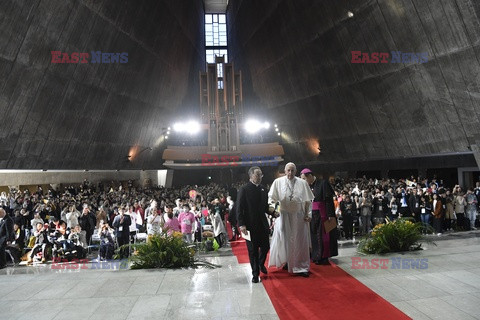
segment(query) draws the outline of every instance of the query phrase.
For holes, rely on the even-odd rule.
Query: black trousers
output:
[[[401,216],[404,217],[411,217],[411,213],[409,208],[407,207],[401,207],[397,210],[399,210],[399,214],[403,215]]]
[[[345,238],[353,238],[353,216],[350,214],[345,214],[343,217],[343,225],[345,236]]]
[[[256,240],[252,238],[252,241],[246,241],[249,257],[250,262],[252,270],[252,275],[258,277],[260,272],[260,266],[264,266],[269,249],[270,249],[268,237],[268,233],[267,235],[263,237],[265,239],[256,239]]]
[[[5,249],[6,249],[5,245],[0,245],[0,267],[2,267],[6,266],[6,254]]]
[[[438,218],[434,217],[433,220],[433,226],[435,230],[436,233],[441,233],[442,231],[442,218]]]
[[[314,210],[316,211],[312,211],[312,219],[310,223],[311,241],[312,248],[311,253],[311,257],[313,261],[320,261],[322,257],[322,249],[323,245],[322,234],[322,226],[320,214],[318,210]]]
[[[117,238],[119,248],[120,247],[124,245],[128,245],[129,243],[129,233],[126,233]],[[128,258],[129,254],[129,248],[124,248],[120,249],[120,257],[121,259],[126,258]]]
[[[86,235],[87,245],[88,245],[92,244],[89,242],[91,242],[91,238],[94,232],[94,230],[86,230]]]
[[[100,258],[105,259],[112,259],[114,251],[114,247],[113,244],[101,244],[100,247],[99,252],[100,250]]]

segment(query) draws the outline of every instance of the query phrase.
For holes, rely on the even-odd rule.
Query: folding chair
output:
[[[98,230],[95,230],[90,239],[89,243],[90,243],[87,247],[87,253],[90,254],[92,249],[95,250],[99,250],[100,244],[100,238],[98,234]]]

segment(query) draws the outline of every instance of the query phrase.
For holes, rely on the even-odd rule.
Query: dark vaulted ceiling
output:
[[[471,153],[480,143],[480,1],[469,0],[229,0],[227,10],[229,58],[242,73],[246,114],[259,113],[280,125],[287,159],[305,163],[335,163]],[[0,9],[0,168],[37,169],[156,169],[161,167],[162,136],[171,119],[198,109],[199,71],[205,70],[204,35],[204,5],[201,1],[181,0],[3,0]],[[52,63],[51,51],[128,53],[128,63]],[[352,63],[352,51],[427,53],[428,62],[380,63]],[[322,152],[318,158],[316,153],[318,142]]]
[[[471,146],[479,143],[480,122],[480,2],[475,0],[373,0],[369,1],[347,0],[260,0],[256,1],[238,0],[230,1],[228,10],[230,57],[244,73],[250,107],[263,106],[269,109],[270,116],[283,126],[286,133],[285,145],[287,153],[304,162],[320,163],[413,157],[436,154],[470,153]],[[352,50],[370,53],[397,51],[428,54],[428,62],[352,64]],[[318,140],[322,151],[318,159],[306,150],[310,140]]]

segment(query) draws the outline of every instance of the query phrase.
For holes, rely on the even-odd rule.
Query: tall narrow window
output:
[[[215,63],[215,56],[225,56],[225,63],[229,62],[228,61],[227,30],[226,19],[226,14],[205,14],[205,39],[206,61],[208,63]]]

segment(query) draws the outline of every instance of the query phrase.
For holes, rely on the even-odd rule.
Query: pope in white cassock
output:
[[[288,267],[288,271],[297,275],[308,277],[310,266],[310,236],[309,223],[311,219],[311,204],[314,196],[307,182],[295,176],[296,171],[296,167],[294,163],[288,163],[285,167],[285,176],[275,179],[269,191],[269,198],[275,203],[280,202],[280,215],[275,221],[275,227],[271,245],[269,261],[269,266],[284,267]]]

